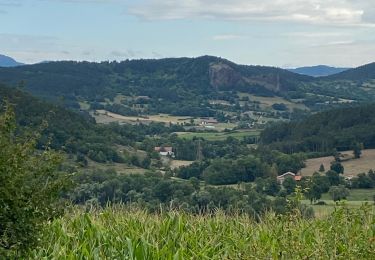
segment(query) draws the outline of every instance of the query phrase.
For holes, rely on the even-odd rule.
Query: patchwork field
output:
[[[95,114],[93,115],[98,123],[120,122],[127,123],[134,123],[139,122],[148,123],[153,122],[170,123],[175,124],[179,123],[190,122],[191,117],[183,117],[167,115],[167,114],[152,115],[145,117],[124,116],[104,110],[97,110]]]
[[[264,109],[271,108],[272,105],[277,103],[282,104],[284,104],[291,110],[295,108],[301,109],[304,110],[308,110],[308,108],[303,104],[294,103],[287,100],[281,97],[266,97],[256,96],[245,93],[239,93],[240,98],[241,97],[248,96],[250,100],[251,101],[255,101],[260,102],[260,106]]]
[[[360,173],[368,172],[371,168],[375,170],[375,149],[369,149],[367,150],[363,150],[361,158],[357,159],[352,159],[347,161],[341,162],[344,167],[344,175],[348,176],[351,175],[356,175]],[[314,172],[318,171],[321,164],[323,164],[326,170],[330,169],[330,164],[334,159],[332,155],[328,157],[322,157],[318,158],[310,159],[306,161],[306,167],[301,170],[301,175],[306,176],[311,176]],[[349,157],[352,157],[352,151],[347,151],[342,153]]]
[[[89,162],[88,166],[84,169],[93,170],[102,170],[104,171],[109,170],[113,170],[117,172],[117,173],[126,174],[143,174],[147,171],[145,169],[136,167],[121,163],[98,163],[91,160],[88,160]]]

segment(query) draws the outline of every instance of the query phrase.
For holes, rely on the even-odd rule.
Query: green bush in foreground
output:
[[[298,213],[280,217],[272,213],[267,214],[260,223],[245,215],[226,215],[221,212],[211,215],[195,215],[178,212],[171,212],[159,214],[152,214],[119,206],[107,208],[103,210],[93,210],[88,213],[78,210],[52,222],[45,229],[45,235],[40,247],[36,248],[28,256],[33,259],[190,259],[373,259],[375,255],[375,219],[373,210],[369,207],[364,206],[355,210],[339,206],[328,218],[307,220],[300,217]]]
[[[16,127],[13,110],[8,104],[5,105],[5,113],[0,115],[0,259],[19,258],[30,248],[37,244],[39,236],[39,232],[43,227],[45,221],[50,220],[60,212],[63,213],[60,202],[59,193],[65,184],[65,180],[62,174],[57,174],[56,170],[60,161],[60,156],[47,148],[43,151],[39,151],[35,148],[38,137],[38,133],[23,133],[22,135]]]

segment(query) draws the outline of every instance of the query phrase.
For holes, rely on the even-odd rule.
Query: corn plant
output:
[[[305,219],[297,214],[291,214],[284,216],[279,216],[271,212],[267,213],[261,221],[255,220],[245,214],[228,215],[220,211],[210,215],[194,215],[176,211],[153,214],[148,213],[142,210],[129,208],[120,205],[108,207],[104,209],[94,209],[86,213],[78,208],[49,224],[45,229],[44,239],[39,247],[30,252],[30,258],[35,259],[374,259],[375,253],[375,221],[373,208],[365,205],[359,209],[351,209],[344,206],[340,206],[330,215],[323,219]]]

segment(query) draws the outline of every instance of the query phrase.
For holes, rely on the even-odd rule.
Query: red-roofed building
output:
[[[281,185],[287,177],[291,177],[296,181],[300,181],[302,178],[302,176],[294,174],[293,172],[287,172],[277,177],[277,179],[280,183]]]
[[[164,156],[169,156],[174,157],[173,147],[165,147],[161,146],[163,147],[156,147],[153,149],[161,155]]]

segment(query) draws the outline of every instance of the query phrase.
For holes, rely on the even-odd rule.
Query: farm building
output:
[[[161,146],[163,147],[156,147],[153,149],[161,155],[164,156],[169,156],[174,157],[173,147],[165,147]]]
[[[207,125],[218,124],[218,121],[215,119],[204,118],[202,119],[200,124],[203,125]]]
[[[277,177],[277,179],[280,183],[281,185],[287,177],[291,177],[296,181],[300,181],[302,177],[302,176],[294,174],[296,173],[291,172],[287,172]]]

